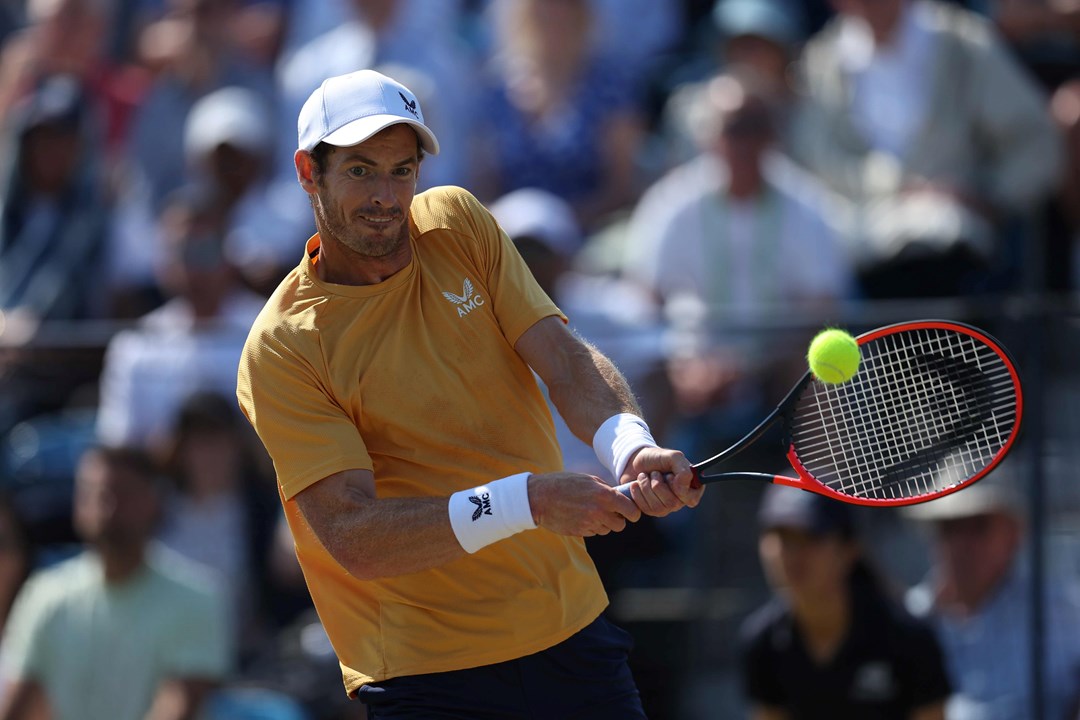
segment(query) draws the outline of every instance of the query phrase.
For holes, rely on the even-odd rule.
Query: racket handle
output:
[[[631,498],[630,489],[630,485],[636,481],[632,481],[619,485],[615,489],[628,498]],[[691,488],[696,489],[701,487],[701,482],[700,482],[697,469],[693,469],[693,477],[690,484]]]

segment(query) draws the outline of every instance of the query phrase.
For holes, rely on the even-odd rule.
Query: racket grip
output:
[[[628,498],[631,498],[630,489],[630,485],[635,481],[631,481],[620,485],[614,488],[619,492]],[[693,469],[693,478],[690,484],[691,488],[696,489],[701,487],[701,483],[696,469]]]

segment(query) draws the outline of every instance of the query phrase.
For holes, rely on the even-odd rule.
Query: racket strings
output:
[[[936,492],[965,482],[990,465],[1006,445],[1018,420],[1016,390],[1012,373],[1001,352],[978,338],[955,330],[932,328],[905,330],[879,337],[860,346],[862,357],[859,371],[851,381],[838,385],[810,382],[797,403],[789,422],[795,453],[808,472],[828,487],[845,495],[878,500],[909,498]]]

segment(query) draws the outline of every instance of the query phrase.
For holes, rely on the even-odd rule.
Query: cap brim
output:
[[[401,117],[396,115],[374,115],[361,118],[347,124],[323,138],[322,142],[341,147],[348,147],[356,145],[365,141],[379,132],[395,124],[408,124],[416,131],[425,152],[431,155],[439,155],[439,144],[437,139],[428,127],[419,121]]]
[[[998,488],[973,485],[959,490],[946,496],[904,508],[903,515],[912,520],[923,522],[937,522],[1000,512],[1019,512],[1019,500]]]

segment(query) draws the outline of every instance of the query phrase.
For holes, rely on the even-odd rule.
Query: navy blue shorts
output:
[[[394,678],[362,687],[357,696],[366,704],[370,720],[549,720],[554,717],[563,720],[642,720],[646,718],[628,663],[632,642],[630,635],[601,616],[576,634],[552,648],[511,661],[469,669]]]

